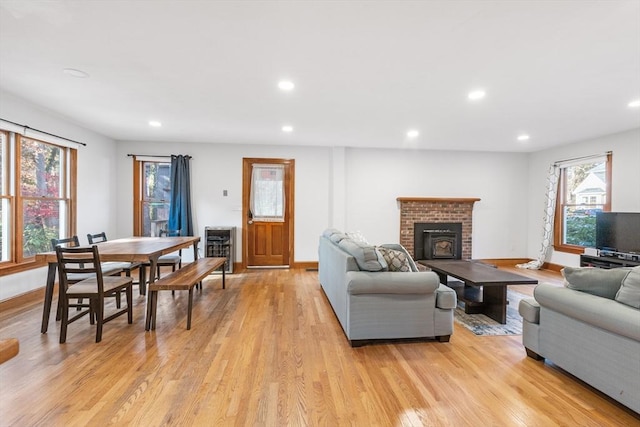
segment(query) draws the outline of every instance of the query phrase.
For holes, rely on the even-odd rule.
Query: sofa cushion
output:
[[[640,309],[640,265],[631,269],[622,281],[622,284],[615,296],[615,300],[621,303]]]
[[[388,271],[405,272],[412,272],[407,256],[402,251],[396,250],[381,246],[376,249],[378,249],[382,255],[388,266]]]
[[[565,279],[565,285],[567,288],[592,294],[598,296],[610,299],[614,299],[621,285],[623,280],[629,271],[629,268],[602,269],[591,267],[564,267],[561,271]]]
[[[339,232],[335,232],[337,233],[333,233],[329,238],[333,243],[337,244],[344,239],[347,238],[346,234]]]
[[[360,270],[373,272],[380,271],[386,271],[388,267],[383,257],[375,247],[364,243],[355,241],[349,238],[344,238],[337,245],[351,255],[356,261]]]
[[[330,238],[332,234],[339,233],[340,233],[340,231],[334,228],[328,228],[324,230],[322,234],[323,237]]]

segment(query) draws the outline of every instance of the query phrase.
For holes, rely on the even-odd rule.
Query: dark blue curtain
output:
[[[169,211],[168,229],[173,230],[180,230],[180,235],[185,236],[193,236],[193,229],[191,207],[190,182],[190,156],[176,155],[171,155],[171,195]]]

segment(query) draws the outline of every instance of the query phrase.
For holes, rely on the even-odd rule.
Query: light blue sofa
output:
[[[437,275],[430,271],[418,271],[409,255],[410,272],[388,271],[389,267],[382,259],[377,248],[343,240],[349,238],[338,230],[328,229],[319,238],[319,282],[338,319],[347,338],[352,346],[363,345],[371,340],[388,339],[421,338],[434,338],[442,342],[448,342],[453,330],[453,316],[457,301],[455,292],[446,286],[440,284]],[[393,250],[406,252],[401,245],[382,245]]]
[[[534,297],[520,300],[519,311],[523,318],[523,342],[528,356],[537,360],[546,359],[631,409],[640,413],[640,307],[640,266],[633,272],[628,269],[617,269],[607,270],[566,267],[563,272],[566,280],[565,288],[541,283],[535,288]]]

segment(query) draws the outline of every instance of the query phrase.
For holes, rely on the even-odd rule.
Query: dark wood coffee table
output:
[[[537,280],[502,270],[480,262],[461,260],[423,260],[417,262],[430,268],[439,276],[441,283],[447,285],[455,290],[459,299],[465,303],[465,313],[472,314],[482,313],[502,324],[506,324],[507,290],[507,285],[528,284],[538,284]],[[463,284],[448,281],[447,275],[461,280]]]

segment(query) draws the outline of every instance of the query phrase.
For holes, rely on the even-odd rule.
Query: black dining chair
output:
[[[73,236],[66,238],[51,239],[52,250],[56,250],[57,247],[80,247],[79,239],[77,235],[73,235]],[[72,273],[67,279],[69,284],[71,285],[85,279],[90,277],[90,273]],[[118,275],[123,271],[121,267],[115,266],[105,266],[103,269],[103,273],[109,275]],[[69,304],[70,307],[74,307],[79,311],[89,306],[83,302],[82,297],[75,302]],[[61,302],[59,298],[57,309],[56,320],[60,320],[61,316]]]
[[[121,268],[127,277],[131,277],[132,271],[138,270],[139,278],[137,284],[144,283],[145,279],[145,275],[140,262],[103,262],[103,271],[106,267]],[[106,232],[101,232],[96,234],[87,234],[87,239],[90,245],[99,243],[107,241]],[[143,287],[139,285],[139,291],[141,295],[145,294]]]
[[[55,247],[60,277],[61,321],[60,343],[66,343],[67,329],[69,324],[89,314],[90,324],[96,324],[96,344],[102,340],[103,324],[127,313],[129,325],[133,323],[132,296],[132,277],[120,276],[107,276],[103,274],[97,244],[90,247]],[[105,317],[105,298],[119,296],[121,292],[125,292],[127,304],[126,308],[119,308],[114,312]],[[89,299],[89,308],[71,317],[69,316],[70,299]],[[80,274],[88,277],[72,284],[68,282],[71,277],[78,277]]]

